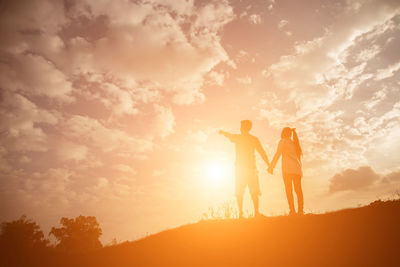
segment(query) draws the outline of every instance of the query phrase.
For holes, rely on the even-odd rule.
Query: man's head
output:
[[[250,129],[251,131],[252,126],[252,122],[249,120],[243,120],[241,121],[241,125],[240,129],[241,133],[249,133]]]

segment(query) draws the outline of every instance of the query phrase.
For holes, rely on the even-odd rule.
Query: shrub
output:
[[[0,266],[13,266],[24,265],[31,262],[45,252],[48,247],[49,241],[45,238],[43,233],[39,226],[33,221],[24,216],[22,216],[18,219],[10,222],[4,222],[1,224],[0,243]]]
[[[102,233],[102,231],[95,217],[93,216],[82,216],[82,215],[72,219],[63,217],[60,221],[63,227],[57,228],[53,227],[50,232],[50,235],[52,235],[60,242],[55,246],[62,250],[70,252],[83,252],[92,250],[97,249],[103,247],[99,239]]]

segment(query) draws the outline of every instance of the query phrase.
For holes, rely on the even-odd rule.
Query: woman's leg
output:
[[[295,213],[293,197],[292,180],[292,176],[284,173],[283,176],[283,177],[285,188],[288,204],[289,204],[290,214],[294,214]]]
[[[299,175],[294,175],[293,179],[295,192],[296,192],[298,203],[298,212],[299,214],[303,214],[303,208],[304,204],[302,188],[301,183],[301,176]]]
[[[251,197],[253,202],[254,208],[254,212],[255,210],[254,216],[256,216],[260,215],[259,210],[259,196],[257,194],[253,193],[252,192]]]

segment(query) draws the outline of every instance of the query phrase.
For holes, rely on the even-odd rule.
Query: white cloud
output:
[[[372,98],[367,101],[364,102],[364,104],[367,109],[371,109],[373,108],[383,101],[387,96],[387,91],[385,87],[384,89],[376,91],[373,96]]]
[[[100,86],[106,93],[106,96],[102,99],[107,100],[105,103],[106,107],[110,108],[114,114],[119,115],[123,114],[134,115],[138,114],[138,110],[135,102],[133,98],[133,92],[128,90],[124,90],[114,84],[110,83],[101,83]],[[110,100],[111,97],[114,100]]]
[[[206,143],[206,142],[208,138],[208,134],[205,132],[200,130],[198,131],[189,131],[188,134],[188,138],[191,142],[200,143]]]
[[[289,22],[286,20],[281,20],[278,24],[278,29],[281,29],[286,26]]]
[[[251,84],[252,82],[252,78],[250,76],[246,76],[244,77],[238,77],[236,80],[240,83],[247,85]]]
[[[392,77],[396,72],[400,70],[400,61],[396,63],[391,65],[386,68],[382,69],[378,69],[375,78],[377,81]]]
[[[16,92],[22,92],[27,95],[34,95],[45,96],[65,102],[70,102],[74,100],[70,95],[73,89],[71,82],[69,82],[65,74],[56,68],[53,63],[46,60],[40,56],[28,54],[29,55],[15,55],[12,61],[7,64],[0,64],[0,85],[5,89]]]
[[[7,158],[7,156],[8,152],[6,148],[2,146],[0,146],[0,171],[8,172],[12,170],[12,167]]]
[[[136,171],[131,167],[127,165],[123,164],[117,164],[113,166],[113,169],[123,172],[125,172],[131,174],[136,174]]]
[[[356,60],[360,62],[364,62],[369,60],[375,57],[381,50],[381,48],[377,45],[376,44],[372,46],[364,49],[361,51],[359,53],[356,57]]]
[[[250,23],[251,22],[254,24],[260,24],[261,22],[261,16],[258,14],[253,14],[249,16]]]
[[[272,64],[268,70],[273,76],[275,84],[283,90],[291,90],[284,94],[294,100],[298,109],[298,115],[311,113],[318,109],[328,107],[342,97],[351,99],[358,88],[366,81],[374,77],[372,72],[366,72],[367,62],[361,62],[357,65],[351,65],[347,64],[350,49],[358,44],[361,36],[375,31],[376,27],[380,25],[386,25],[396,13],[396,9],[390,6],[394,3],[384,3],[380,1],[372,1],[362,5],[357,11],[351,9],[350,13],[343,13],[337,19],[337,23],[326,29],[325,34],[310,41],[296,43],[295,48],[295,53],[287,55],[281,57],[278,63]],[[358,54],[358,58],[371,59],[379,54],[379,48],[375,47]],[[397,68],[396,64],[392,69],[383,71],[381,75],[392,75]]]
[[[88,152],[88,148],[86,146],[64,140],[61,140],[57,142],[56,149],[56,154],[60,160],[65,161],[71,161],[69,160],[78,161],[82,161],[86,159],[87,159]]]
[[[118,151],[129,155],[151,151],[153,147],[153,144],[151,140],[144,138],[136,137],[132,136],[121,130],[116,128],[109,128],[105,126],[97,120],[86,116],[80,116],[76,115],[67,120],[62,126],[63,134],[72,138],[74,138],[82,142],[88,142],[95,147],[100,149],[105,152]]]
[[[14,53],[24,52],[30,49],[39,49],[41,45],[48,53],[59,47],[59,39],[54,39],[54,35],[60,30],[63,24],[67,22],[64,11],[64,5],[62,1],[55,1],[47,0],[36,1],[23,0],[19,1],[2,1],[2,12],[0,28],[0,33],[2,40],[0,47],[3,51]],[[41,42],[41,38],[45,38],[48,42]]]
[[[215,71],[211,71],[208,75],[208,76],[212,82],[213,83],[217,84],[218,86],[222,86],[224,82],[225,76],[223,73],[220,73]]]
[[[11,94],[6,91],[4,91],[2,95],[3,98],[0,107],[0,112],[2,119],[0,125],[0,130],[2,133],[2,143],[8,150],[15,151],[48,151],[48,137],[39,124],[55,125],[58,121],[58,118],[52,113],[46,110],[40,108],[23,96],[18,94]]]
[[[33,160],[31,158],[26,156],[22,156],[19,160],[19,162],[24,164],[27,163],[31,162]]]
[[[96,73],[105,68],[116,74],[128,76],[140,81],[150,80],[158,84],[160,89],[175,93],[174,102],[178,104],[185,104],[196,103],[204,101],[204,96],[200,90],[203,83],[203,76],[209,72],[218,63],[229,59],[220,42],[219,32],[222,30],[223,26],[233,19],[233,12],[228,2],[224,1],[195,6],[192,1],[173,4],[168,2],[156,7],[149,3],[139,5],[129,2],[125,2],[120,5],[115,5],[110,2],[95,3],[91,1],[87,3],[93,10],[93,15],[100,15],[105,14],[110,20],[110,28],[106,35],[99,39],[90,50],[93,55],[89,59],[94,63],[83,65],[90,66]],[[85,14],[85,5],[79,4],[75,9],[76,14]],[[174,7],[179,9],[178,17],[171,16],[170,12]],[[184,22],[189,24],[188,30],[184,30],[180,25]],[[187,21],[187,14],[193,15],[193,20]]]
[[[151,124],[154,128],[154,133],[162,138],[164,138],[173,133],[174,131],[175,122],[175,118],[173,114],[171,109],[167,107],[157,105],[156,107],[155,105],[155,112],[156,114],[153,121],[152,120]]]

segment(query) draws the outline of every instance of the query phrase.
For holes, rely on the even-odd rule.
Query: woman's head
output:
[[[281,133],[281,138],[289,138],[289,140],[292,136],[292,129],[288,127],[287,127],[283,128],[283,129]]]
[[[302,155],[302,151],[298,137],[296,132],[294,128],[284,127],[281,133],[281,138],[286,138],[290,139],[292,138],[295,145],[296,153],[296,154],[299,160],[300,159]]]

